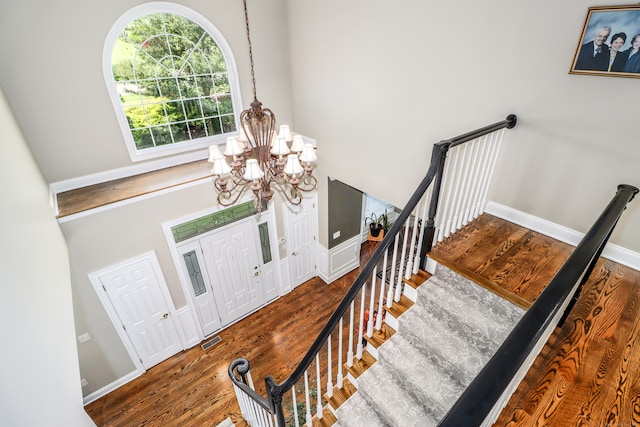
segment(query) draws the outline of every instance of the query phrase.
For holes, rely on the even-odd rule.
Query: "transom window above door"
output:
[[[106,41],[103,56],[104,75],[131,159],[137,161],[184,152],[223,142],[228,134],[237,131],[238,115],[237,106],[241,105],[236,68],[230,49],[222,36],[210,22],[192,10],[177,4],[155,2],[145,4],[130,10],[115,23]]]

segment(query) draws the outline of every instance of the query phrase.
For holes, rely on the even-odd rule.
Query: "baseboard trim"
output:
[[[104,396],[110,392],[122,386],[138,377],[146,371],[135,370],[111,383],[92,393],[83,398],[83,405],[85,406],[94,401]]]
[[[543,234],[565,243],[576,246],[584,236],[584,234],[574,230],[494,202],[490,201],[487,205],[485,212],[500,218]],[[636,270],[640,270],[640,253],[636,252],[630,250],[608,242],[601,256]]]

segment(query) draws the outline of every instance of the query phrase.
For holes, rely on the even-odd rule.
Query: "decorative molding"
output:
[[[201,342],[200,334],[197,327],[196,321],[188,304],[176,310],[177,318],[180,320],[177,323],[179,335],[182,341],[183,346],[185,349],[193,347],[197,345]]]
[[[330,283],[336,280],[345,274],[360,266],[361,235],[357,235],[335,247],[328,251],[320,244],[318,244],[318,264],[319,262],[318,274],[326,283]]]
[[[94,401],[104,396],[114,390],[122,386],[138,377],[143,374],[146,370],[134,370],[128,374],[92,393],[83,398],[83,405],[85,406]]]
[[[292,291],[291,279],[290,275],[289,266],[289,257],[284,257],[286,258],[281,259],[279,264],[280,272],[281,283],[280,288],[280,295],[284,295]]]
[[[543,234],[565,243],[576,246],[584,236],[584,234],[563,226],[534,216],[495,202],[489,201],[485,210],[487,213]],[[608,243],[603,250],[602,257],[606,258],[636,270],[640,270],[640,253],[636,252],[630,250],[614,244]]]

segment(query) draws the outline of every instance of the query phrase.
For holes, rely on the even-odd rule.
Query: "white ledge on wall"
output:
[[[495,202],[489,201],[485,210],[486,212],[492,215],[553,238],[562,242],[575,246],[579,243],[585,234],[563,226],[534,216]],[[640,270],[640,253],[635,252],[612,243],[608,243],[602,253],[602,257],[636,270]]]

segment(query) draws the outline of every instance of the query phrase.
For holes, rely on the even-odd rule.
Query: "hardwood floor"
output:
[[[215,426],[229,416],[236,425],[240,425],[241,416],[227,371],[230,362],[239,357],[245,357],[251,362],[251,371],[257,391],[265,397],[264,377],[272,374],[278,382],[283,381],[296,366],[354,280],[359,269],[329,284],[315,278],[299,286],[288,294],[219,333],[222,341],[204,352],[199,345],[187,350],[157,365],[138,378],[86,406],[86,411],[98,426]],[[369,252],[365,242],[362,253],[363,260],[369,257]]]
[[[161,363],[140,377],[87,406],[86,410],[98,426],[214,426],[228,417],[241,426],[239,411],[227,372],[228,364],[237,357],[247,357],[252,365],[252,373],[257,390],[264,396],[264,376],[273,374],[279,382],[294,368],[355,277],[356,271],[328,285],[316,278],[298,287],[294,291],[220,333],[222,341],[205,352],[198,346]],[[601,259],[573,311],[562,328],[558,328],[498,420],[495,426],[569,426],[640,425],[640,273],[610,261]],[[437,246],[433,257],[526,308],[536,298],[572,250],[570,246],[484,214],[456,235]],[[364,245],[363,257],[370,253]]]

